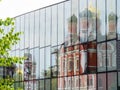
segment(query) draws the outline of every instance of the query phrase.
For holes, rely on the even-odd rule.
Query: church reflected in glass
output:
[[[26,56],[27,58],[21,65],[17,64],[15,72],[14,77],[16,81],[14,86],[15,88],[20,87],[24,90],[119,90],[120,88],[120,54],[120,9],[119,11],[120,5],[120,0],[67,0],[53,5],[35,10],[21,15],[16,17],[15,21],[16,31],[21,31],[25,33],[19,37],[22,38],[17,45],[16,45],[11,52],[11,56]]]

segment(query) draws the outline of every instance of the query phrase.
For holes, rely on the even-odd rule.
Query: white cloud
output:
[[[0,18],[13,17],[14,17],[21,14],[31,11],[36,9],[50,5],[58,2],[62,1],[64,0],[2,0],[0,3]]]

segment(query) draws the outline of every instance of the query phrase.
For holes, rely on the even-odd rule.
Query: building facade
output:
[[[25,56],[29,57],[20,65],[16,63],[16,71],[14,75],[16,81],[15,84],[15,88],[20,87],[25,90],[120,90],[120,57],[119,55],[120,51],[120,9],[119,11],[120,5],[120,0],[67,0],[59,3],[23,14],[19,16],[15,17],[15,31],[21,31],[25,33],[20,36],[21,39],[11,52],[11,56]],[[5,27],[5,30],[8,30],[10,28]]]

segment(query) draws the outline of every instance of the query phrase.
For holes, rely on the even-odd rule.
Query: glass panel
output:
[[[50,88],[51,84],[50,79],[46,79],[45,82],[45,90],[50,90]],[[51,89],[54,90],[58,90],[56,89]],[[55,84],[55,83],[51,83],[54,84]],[[58,84],[56,84],[56,85],[57,85]]]
[[[24,32],[25,38],[25,48],[28,48],[29,46],[29,14],[26,14],[25,17],[25,28]]]
[[[23,76],[24,78],[24,61],[22,61],[22,64],[17,65],[15,69],[16,69],[16,73],[14,75],[14,79],[15,77],[16,81],[23,81],[24,80]],[[24,55],[24,50],[20,50],[20,57],[23,57]]]
[[[117,63],[116,61],[117,65],[117,70],[120,70],[120,41],[117,41],[117,47],[116,47],[117,49],[116,53],[117,52],[116,58],[117,60],[116,59]]]
[[[57,68],[58,58],[58,51],[57,47],[53,47],[52,50],[52,54],[51,52],[52,56],[52,60],[51,58],[52,62],[51,60],[52,64],[51,67],[52,71],[52,75],[53,77],[57,76],[58,72],[58,66]]]
[[[13,28],[15,28],[14,30],[16,33],[18,25],[17,23],[17,19],[15,19],[14,24],[15,22],[15,27]],[[14,50],[15,50],[16,45],[13,45],[11,49]],[[5,27],[4,26],[0,26],[0,28],[4,29],[5,32]],[[0,35],[0,39],[2,36],[4,35]],[[10,28],[11,28],[11,27],[10,26]]]
[[[20,33],[21,32],[24,32],[25,30],[25,22],[24,24],[25,20],[24,16],[25,18],[24,14],[22,17],[21,15],[21,23],[20,21],[21,28],[19,28]],[[20,37],[20,47],[19,48],[23,49],[24,47],[24,42],[25,44],[24,39],[24,34],[21,34]]]
[[[39,52],[39,48],[35,48],[34,51],[34,58],[33,56],[34,61],[33,62],[34,66],[34,70],[32,70],[36,72],[33,72],[34,75],[36,79],[39,79],[39,74],[40,74],[39,70],[40,62],[39,63],[40,59],[39,61],[40,57],[39,54],[40,56]]]
[[[80,55],[78,51],[74,52],[76,53],[71,53],[74,55],[73,58],[73,62],[71,64],[73,64],[73,66],[74,75],[79,75],[79,74],[84,72],[85,71],[81,72],[82,67],[81,69],[80,64],[83,64],[83,62],[80,63],[79,55]],[[69,62],[68,65],[69,67]],[[70,60],[70,59],[69,58],[69,60]],[[81,58],[81,60],[82,60],[82,59]],[[84,59],[83,58],[83,60],[84,60]],[[69,73],[69,70],[68,71]],[[72,65],[71,65],[71,66],[72,66]]]
[[[8,70],[7,68],[2,72],[4,73],[1,73],[3,76],[4,77],[8,76],[7,75],[13,74],[13,77],[16,81],[16,78],[14,78],[15,73],[16,74],[15,70],[16,68],[16,64],[13,65],[14,69],[12,69],[12,72],[8,72],[10,71],[8,66]],[[16,55],[16,51],[10,51],[10,55],[11,57],[15,57]],[[2,67],[1,70],[3,70]],[[18,56],[18,55],[17,54],[17,56]],[[18,65],[18,64],[17,63],[17,65]],[[10,73],[11,74],[9,74],[9,73]]]
[[[88,77],[88,90],[96,90],[96,75],[94,74],[89,74]]]
[[[120,89],[120,72],[118,72],[118,90]]]
[[[79,13],[80,25],[79,24],[80,30],[79,32],[81,33],[79,34],[80,36],[80,41],[81,43],[86,42],[87,42],[87,31],[88,27],[87,23],[88,25],[87,15],[88,17],[87,12],[87,8],[86,10],[87,6],[87,0],[79,0],[80,3],[79,4],[80,7],[79,8],[80,12],[79,10],[80,15]]]
[[[17,73],[15,72],[16,66],[19,64],[15,65],[17,64],[12,64],[12,66],[3,67],[3,69],[1,66],[0,70],[2,73],[0,75],[1,76],[4,78],[7,77],[14,78],[16,80],[14,77],[14,75]],[[10,54],[10,56],[15,57],[15,56],[19,56],[19,51],[17,49],[17,53],[16,55],[16,51],[13,51],[9,52],[13,54]]]
[[[72,86],[71,84],[71,89],[76,90],[77,90],[75,86],[75,76],[72,76],[72,84],[71,82]]]
[[[17,82],[14,83],[14,88],[17,89],[19,87],[19,83]]]
[[[87,55],[86,46],[87,45],[82,45],[82,44],[78,47],[80,47],[80,51],[79,55],[76,53],[77,60],[80,60],[80,61],[77,61],[77,65],[78,63],[79,62],[80,62],[80,64],[76,66],[78,67],[79,65],[79,68],[80,74],[85,73],[87,73],[87,64],[88,60],[87,62],[88,58],[90,60]],[[80,59],[78,59],[78,58],[79,58]]]
[[[98,74],[98,90],[106,90],[106,73],[102,73],[104,74]]]
[[[73,53],[69,52],[67,53],[70,53],[66,55],[67,57],[67,62],[66,60],[67,64],[67,75],[70,76],[74,75],[74,60]]]
[[[39,24],[40,26],[39,21],[40,19],[39,18],[40,14],[39,16],[39,10],[37,11],[35,11],[35,24],[34,37],[34,44],[35,48],[37,46],[39,46],[39,40],[40,34],[39,36],[40,32],[39,34],[40,27]]]
[[[31,12],[30,15],[30,48],[34,47],[34,28],[35,30],[34,23],[35,23],[34,20],[34,12]]]
[[[65,89],[66,90],[68,89],[68,77],[64,77],[64,85],[65,83],[64,88],[63,90]],[[69,81],[69,83],[70,83],[70,82]]]
[[[100,43],[99,45],[98,43],[97,50],[97,62],[98,68],[98,72],[105,71],[106,71],[106,43]]]
[[[40,47],[43,47],[45,43],[45,9],[41,9],[43,10],[40,10]]]
[[[79,32],[79,26],[78,28],[79,23],[78,25],[79,22],[78,17],[78,0],[73,0],[71,1],[72,7],[72,14],[68,21],[68,25],[71,37],[72,43],[72,45],[79,43],[79,39],[78,41],[79,38],[77,32]]]
[[[80,78],[79,82],[80,84],[80,90],[87,90],[87,75],[81,75]]]
[[[24,90],[24,82],[22,80],[19,85],[20,85],[20,88]]]
[[[87,15],[88,19],[88,41],[91,41],[96,40],[96,10],[97,12],[96,7],[96,0],[88,0],[88,17]]]
[[[29,87],[29,82],[27,81],[25,82],[24,83],[24,90],[30,90],[28,89]]]
[[[119,11],[120,5],[120,0],[116,0],[117,4],[117,31],[119,41],[120,39],[120,16],[119,18],[120,14],[120,9]]]
[[[8,34],[9,27],[7,26],[3,26],[4,30],[5,35],[7,32]],[[17,25],[20,21],[20,18],[17,18],[16,22],[18,22]],[[19,27],[19,26],[18,25],[18,27]],[[16,28],[16,30],[17,30],[17,29]]]
[[[78,76],[74,76],[74,82],[71,84],[74,85],[73,88],[74,86],[73,90],[80,90],[80,77]]]
[[[39,81],[36,80],[34,83],[34,90],[40,90],[39,87]]]
[[[26,60],[24,60],[24,80],[28,80],[33,78],[31,77],[32,75],[32,63],[33,57],[33,53],[31,53],[30,49],[26,49],[25,52],[24,56],[26,57]]]
[[[105,38],[106,34],[105,28],[106,29],[105,23],[106,25],[105,18],[105,0],[97,0],[97,40],[98,42],[103,41],[107,38],[106,37]],[[102,4],[102,8],[101,6]]]
[[[63,16],[64,12],[63,8],[64,10],[63,6],[65,6],[63,4],[59,4],[58,7],[58,18],[59,16],[58,21],[58,45],[62,44],[63,42],[64,44],[64,14]]]
[[[44,90],[44,86],[45,88],[44,84],[44,80],[40,80],[39,82],[40,86],[39,84],[39,90]]]
[[[60,48],[60,50],[58,54],[59,59],[58,63],[59,67],[59,76],[70,75],[68,76],[73,75],[77,75],[85,73],[87,73],[87,55],[86,48],[87,50],[86,46],[88,46],[84,44],[85,45],[81,45],[71,46],[65,48],[64,46],[60,46],[59,50]],[[93,68],[91,72],[93,72],[93,69],[95,72],[96,66],[96,61],[95,63],[96,59],[96,49],[94,50],[95,46],[95,45],[94,44],[96,43],[92,43],[88,45],[93,45],[94,45],[94,47],[91,47],[94,52],[90,51],[89,54],[89,58],[90,56],[89,61],[89,66],[90,68],[88,69]],[[94,63],[91,61],[94,60]],[[90,46],[89,47],[90,50]],[[80,47],[80,51],[79,49]]]
[[[28,70],[29,72],[28,77],[29,75],[29,80],[31,80],[35,79],[35,74],[34,76],[35,72],[35,67],[36,69],[35,65],[36,66],[34,63],[34,58],[33,49],[30,49],[30,53],[31,57],[29,60],[28,65],[29,65]],[[32,83],[31,81],[30,83]]]
[[[19,76],[18,72],[15,72],[14,70],[13,71],[12,70],[9,70],[9,74],[8,75],[12,74],[12,72],[15,72],[15,74],[14,75],[17,75],[15,78],[16,81],[20,81],[21,77]],[[18,57],[20,56],[20,51],[18,50],[15,51],[15,56]],[[18,63],[13,66],[16,68],[16,70],[19,70],[20,67],[19,67],[19,64]],[[17,74],[18,74],[18,75]]]
[[[21,62],[23,63],[19,65],[18,74],[20,75],[19,78],[20,76],[20,81],[23,81],[24,79],[24,61]],[[20,50],[20,57],[24,57],[24,50]]]
[[[24,82],[24,90],[34,90],[33,87],[33,81],[28,81]]]
[[[71,16],[71,1],[67,1],[66,3],[65,1],[65,13],[64,18],[65,16],[64,21],[65,23],[64,24],[65,28],[64,26],[65,32],[64,30],[65,34],[64,33],[65,37],[65,42],[64,43],[65,47],[68,46],[72,45],[71,44],[71,37],[70,32],[71,34],[71,29],[70,29],[68,24],[69,20],[69,19]]]
[[[116,77],[117,74],[113,72],[112,73],[108,73],[108,90],[117,90],[117,75]]]
[[[29,89],[27,90],[34,90],[34,81],[29,81]]]
[[[116,41],[115,40],[113,41],[107,42],[107,69],[108,71],[112,70],[116,70],[117,66],[116,68]]]
[[[67,82],[65,78],[67,77],[60,77],[62,78],[58,78],[58,90],[65,90],[65,89],[67,86]]]
[[[40,68],[39,66],[40,72],[40,78],[44,78],[44,66],[45,64],[44,63],[45,59],[44,54],[45,56],[44,49],[43,47],[41,50],[40,48]]]
[[[50,57],[51,53],[50,55],[51,51],[50,53],[50,47],[46,47],[45,52],[45,56],[46,54],[45,58],[46,62],[45,60],[45,77],[50,77],[51,75],[51,66],[50,68],[51,60],[51,55]]]
[[[72,77],[67,77],[67,89],[70,90],[71,90],[72,86]]]
[[[46,34],[45,37],[46,35],[45,39],[45,43],[47,45],[45,46],[50,45],[51,39],[51,8],[49,7],[50,8],[46,8]]]
[[[59,46],[58,47],[59,51],[57,52],[59,52],[58,55],[58,74],[59,76],[63,76],[67,75],[67,58],[64,51],[65,49],[63,45]]]
[[[57,85],[58,85],[56,77],[55,79],[51,79],[52,81],[51,80],[52,88],[51,90],[57,90]]]
[[[14,84],[15,90],[19,89],[17,88],[24,89],[24,82],[15,82]]]
[[[88,73],[95,73],[97,68],[97,59],[96,61],[97,57],[96,59],[97,55],[96,49],[97,47],[96,42],[90,42],[87,44],[88,50],[88,55],[87,53],[88,61]]]
[[[4,75],[3,74],[3,67],[0,67],[0,77],[1,79]]]
[[[52,7],[52,46],[58,45],[57,44],[57,5],[56,5]]]
[[[117,19],[116,10],[116,0],[107,0],[107,39],[115,39],[116,37],[116,17]]]
[[[16,19],[16,26],[17,24],[15,31],[15,32],[19,32],[21,28],[21,19],[22,18],[18,17]],[[20,41],[18,41],[19,42],[15,45],[16,47],[15,46],[16,49],[20,48]],[[24,41],[23,38],[20,38],[22,42],[23,41]],[[7,27],[6,28],[7,30]],[[25,42],[23,42],[23,43],[24,43]]]

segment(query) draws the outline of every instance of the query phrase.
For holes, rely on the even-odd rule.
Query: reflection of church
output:
[[[24,56],[28,58],[24,61],[24,74],[25,86],[25,90],[33,90],[33,84],[36,88],[36,82],[32,79],[36,79],[36,62],[32,61],[32,54],[28,53],[27,54],[26,52]],[[36,90],[35,87],[34,90]],[[30,81],[27,80],[32,80]]]
[[[96,40],[95,32],[93,28],[92,27],[94,25],[90,23],[89,28],[90,26],[89,39],[88,38],[85,34],[87,34],[87,25],[88,21],[86,21],[87,15],[89,11],[90,17],[89,19],[92,20],[92,15],[95,16],[92,14],[94,13],[89,10],[85,9],[81,14],[80,18],[81,26],[82,29],[81,30],[80,35],[77,35],[77,17],[73,14],[70,18],[68,22],[68,37],[61,47],[60,49],[59,60],[59,76],[67,76],[69,77],[59,78],[58,79],[58,90],[64,90],[62,89],[69,90],[72,88],[72,90],[77,90],[81,89],[82,90],[87,90],[85,89],[89,88],[89,90],[96,90],[96,75],[94,74],[87,75],[89,76],[83,75],[79,77],[79,75],[89,73],[95,73],[96,71],[96,55],[97,57],[96,50],[96,42],[93,40]],[[87,79],[89,83],[88,85],[87,83]],[[76,38],[74,38],[75,36],[76,34]],[[73,76],[76,75],[78,76]],[[92,28],[92,30],[90,29]],[[80,41],[79,39],[80,37]],[[73,26],[70,26],[71,25]],[[70,35],[72,36],[69,36]]]
[[[116,61],[115,63],[116,59],[115,56],[116,58],[116,42],[112,41],[113,42],[108,42],[107,44],[103,43],[98,45],[98,70],[101,71],[105,71],[106,69],[106,56],[107,58],[107,66],[108,70],[115,70],[116,68]],[[107,49],[107,56],[106,53],[106,47]]]
[[[87,90],[85,89],[92,90],[96,90],[96,71],[100,72],[103,71],[104,71],[116,70],[116,41],[108,41],[104,43],[101,42],[103,41],[112,39],[116,39],[116,34],[117,18],[116,14],[114,12],[110,12],[108,15],[107,20],[107,32],[106,30],[104,35],[102,32],[103,30],[101,28],[102,23],[99,16],[99,10],[97,13],[97,10],[91,5],[90,5],[81,12],[80,11],[79,18],[79,30],[79,34],[77,34],[77,26],[78,21],[77,17],[73,14],[68,20],[68,34],[66,37],[65,41],[61,46],[60,50],[59,51],[59,60],[58,64],[59,68],[59,76],[63,77],[62,78],[58,78],[58,90]],[[100,90],[104,90],[106,89],[104,82],[104,80],[106,78],[106,75],[102,75],[100,76],[98,78],[98,87]],[[114,79],[110,73],[109,85],[112,85],[112,79]],[[104,79],[102,79],[100,78],[103,76]],[[98,44],[96,43],[99,42]]]

